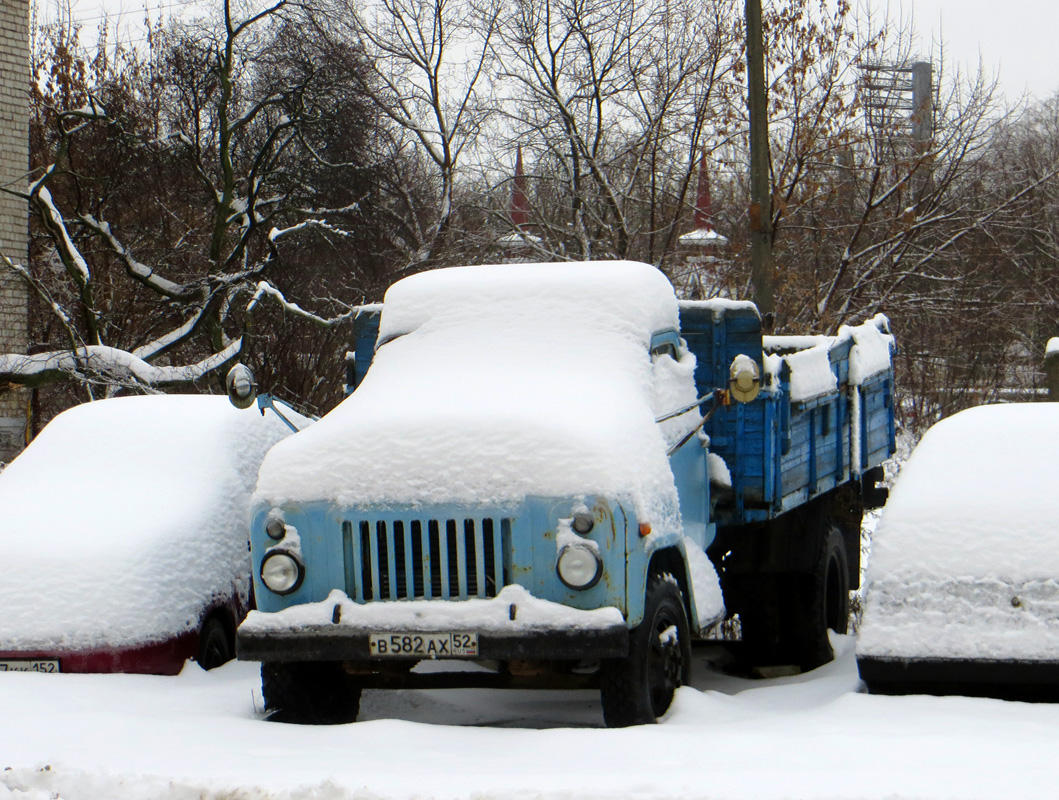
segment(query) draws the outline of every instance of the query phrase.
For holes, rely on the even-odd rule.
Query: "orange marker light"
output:
[[[650,522],[641,522],[638,529],[641,537],[646,537],[652,532],[652,528]]]

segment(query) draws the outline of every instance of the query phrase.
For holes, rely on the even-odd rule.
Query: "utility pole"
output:
[[[753,297],[762,317],[763,332],[771,333],[775,317],[775,292],[772,263],[772,213],[767,109],[761,0],[745,0],[747,47],[748,104],[750,131],[750,205],[748,211],[750,229]]]

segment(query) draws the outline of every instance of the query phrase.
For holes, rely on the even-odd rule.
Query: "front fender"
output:
[[[653,532],[645,537],[640,536],[638,522],[627,527],[627,567],[626,574],[627,596],[627,621],[630,628],[634,627],[642,621],[648,580],[653,570],[659,569],[673,573],[682,586],[690,607],[695,608],[690,592],[684,536],[682,531]]]

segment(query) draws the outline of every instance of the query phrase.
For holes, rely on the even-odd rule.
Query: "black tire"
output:
[[[831,661],[834,656],[828,635],[829,628],[843,634],[848,630],[849,606],[849,572],[845,541],[838,527],[825,519],[820,521],[815,544],[816,551],[811,572],[746,577],[739,584],[739,612],[743,642],[738,657],[744,670],[773,666],[795,666],[806,672]]]
[[[196,661],[205,670],[211,670],[224,664],[234,658],[234,643],[228,629],[218,617],[212,616],[205,621],[200,632]]]
[[[752,674],[756,668],[790,664],[794,663],[792,630],[789,618],[793,580],[787,575],[762,575],[758,576],[742,576],[738,583],[738,601],[730,600],[726,593],[726,604],[739,615],[741,641],[735,651],[737,671]]]
[[[630,652],[626,658],[605,660],[601,665],[600,684],[604,719],[608,727],[622,727],[654,723],[670,706],[675,690],[689,680],[691,655],[690,644],[690,630],[680,588],[673,575],[653,575],[648,584],[643,621],[630,632]]]
[[[798,662],[803,670],[813,669],[833,660],[834,654],[828,636],[828,629],[843,634],[848,633],[849,613],[849,573],[845,539],[837,526],[829,522],[824,525],[820,555],[813,573],[804,583],[804,599],[800,606],[806,609],[805,617],[798,620],[802,633],[803,648]]]
[[[338,662],[264,662],[261,666],[262,688],[266,712],[270,721],[304,724],[341,724],[354,722],[359,712],[361,688],[353,677],[347,674]]]

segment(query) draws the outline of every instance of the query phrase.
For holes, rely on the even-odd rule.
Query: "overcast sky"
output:
[[[869,0],[872,7],[882,12],[888,8],[892,16],[911,14],[919,36],[920,53],[928,57],[933,49],[937,58],[937,42],[944,41],[946,62],[955,62],[964,71],[976,71],[980,60],[987,71],[997,73],[1003,90],[1009,99],[1015,99],[1025,90],[1038,99],[1047,99],[1059,91],[1059,3],[1054,0],[889,0]]]
[[[1009,99],[1015,99],[1025,91],[1039,99],[1049,98],[1059,90],[1059,0],[859,0],[878,12],[906,18],[910,15],[919,34],[919,54],[937,59],[937,44],[944,40],[947,63],[958,65],[962,71],[976,71],[980,60],[987,71],[998,73],[1002,89]],[[71,0],[75,16],[84,19],[87,28],[94,28],[103,8],[129,26],[135,26],[142,21],[144,0]],[[167,14],[178,13],[190,6],[201,5],[209,0],[145,0],[149,7]],[[38,0],[46,13],[53,13],[56,0]]]

